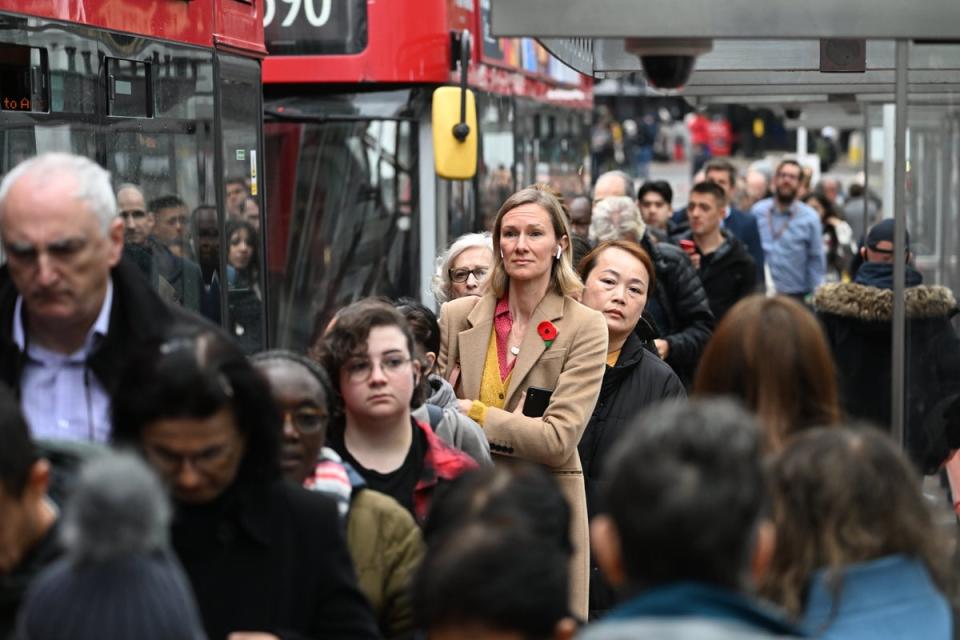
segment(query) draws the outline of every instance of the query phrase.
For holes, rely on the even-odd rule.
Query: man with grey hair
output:
[[[0,237],[8,261],[0,270],[0,380],[15,390],[35,437],[107,442],[110,433],[109,398],[126,351],[143,342],[159,339],[176,314],[153,292],[132,263],[122,256],[125,223],[119,218],[109,173],[87,158],[65,153],[45,153],[20,163],[0,182]]]
[[[701,353],[712,332],[714,320],[705,291],[695,269],[689,259],[679,247],[663,242],[657,243],[639,218],[634,223],[639,237],[628,237],[624,239],[637,241],[650,256],[654,263],[657,285],[647,302],[647,310],[657,325],[660,335],[655,341],[659,355],[670,365],[685,384],[690,385]],[[635,198],[632,178],[622,171],[611,171],[601,175],[594,186],[594,207],[605,198],[621,196]],[[591,228],[591,238],[600,241],[618,239],[607,236],[596,236]]]

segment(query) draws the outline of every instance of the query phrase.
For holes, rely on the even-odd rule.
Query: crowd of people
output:
[[[909,397],[904,452],[884,432],[887,424],[893,260],[912,259],[907,246],[897,253],[889,220],[866,228],[853,281],[827,282],[824,225],[833,224],[837,246],[856,243],[835,206],[819,214],[801,200],[802,167],[786,159],[775,170],[769,195],[742,212],[733,205],[741,180],[732,164],[710,160],[682,210],[673,212],[670,184],[606,172],[575,208],[546,185],[531,185],[505,198],[489,232],[461,236],[438,258],[433,290],[440,313],[413,299],[358,299],[322,324],[305,353],[275,350],[250,355],[210,320],[164,298],[129,247],[154,241],[169,250],[188,222],[183,203],[131,204],[135,186],[114,189],[108,173],[84,157],[48,153],[23,163],[0,182],[0,233],[7,258],[0,277],[0,639],[109,638],[253,640],[312,638],[548,639],[687,638],[952,638],[955,590],[950,543],[921,487],[922,474],[937,474],[960,446],[960,344],[949,320],[958,310],[950,290],[928,284],[908,265],[909,372],[922,390]],[[243,191],[228,184],[228,201],[240,213],[225,226],[237,287],[257,283],[256,234]],[[212,251],[194,233],[194,256]]]

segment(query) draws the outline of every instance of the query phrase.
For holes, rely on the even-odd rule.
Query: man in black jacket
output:
[[[11,170],[0,185],[0,233],[8,263],[0,269],[0,380],[16,391],[34,437],[106,442],[110,432],[108,409],[110,395],[126,352],[141,343],[157,338],[179,313],[166,305],[151,289],[134,265],[121,258],[125,226],[119,217],[109,173],[87,158],[65,153],[48,153],[29,159]]]
[[[647,304],[647,308],[659,331],[661,338],[655,340],[658,353],[674,370],[686,385],[690,384],[700,356],[712,333],[714,318],[701,282],[692,264],[682,250],[675,246],[665,243],[656,243],[649,232],[644,231],[638,242],[650,255],[654,263],[657,285]],[[594,189],[594,200],[615,196],[625,196],[634,197],[632,179],[624,172],[609,172],[599,176]]]
[[[887,429],[891,420],[891,339],[893,307],[894,220],[888,219],[872,226],[860,254],[864,260],[853,282],[824,284],[816,290],[813,301],[816,312],[823,325],[836,362],[842,409],[852,417],[867,420]],[[923,284],[921,273],[912,267],[908,235],[905,254],[898,252],[907,262],[905,275],[906,359],[905,445],[915,464],[925,473],[935,473],[958,442],[958,409],[960,401],[960,344],[950,320],[960,312],[953,294],[947,287]]]
[[[756,275],[754,261],[737,238],[721,227],[725,206],[725,193],[720,185],[707,181],[693,186],[689,195],[688,212],[690,231],[677,240],[698,271],[709,300],[710,308],[718,322],[739,299],[754,292]]]

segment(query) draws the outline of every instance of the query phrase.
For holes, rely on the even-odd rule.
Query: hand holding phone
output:
[[[542,417],[548,406],[552,394],[552,390],[538,387],[529,387],[526,392],[523,408],[523,415],[530,417]]]
[[[696,246],[694,241],[689,239],[681,239],[679,242],[680,247],[689,255],[696,253]]]

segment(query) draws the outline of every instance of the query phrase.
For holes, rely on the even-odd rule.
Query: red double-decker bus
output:
[[[0,0],[0,175],[30,155],[50,151],[67,151],[91,157],[111,171],[117,189],[126,184],[137,185],[147,202],[174,195],[182,201],[180,219],[187,229],[181,248],[185,258],[203,268],[203,290],[198,290],[199,283],[164,279],[161,294],[220,321],[248,351],[263,347],[266,334],[261,284],[248,280],[243,287],[226,287],[232,273],[227,261],[229,242],[223,230],[229,216],[225,193],[229,175],[254,199],[248,209],[259,210],[262,152],[261,60],[264,54],[262,4],[253,0],[193,0],[189,2],[131,2],[124,0]],[[207,249],[200,257],[195,250],[201,235],[206,235]],[[202,225],[194,225],[196,209],[206,210]],[[154,265],[141,263],[148,277]]]
[[[533,40],[490,37],[488,0],[428,0],[386,2],[371,0],[266,0],[265,39],[269,54],[264,64],[267,225],[267,255],[272,343],[301,350],[310,343],[315,323],[322,323],[338,308],[364,295],[411,296],[433,302],[429,286],[436,256],[456,235],[485,228],[506,196],[518,185],[547,181],[569,195],[585,190],[581,168],[588,153],[588,122],[592,99],[592,82],[558,62]],[[461,32],[470,33],[469,87],[475,92],[478,121],[478,174],[469,181],[444,180],[434,173],[430,99],[436,87],[458,83]]]

